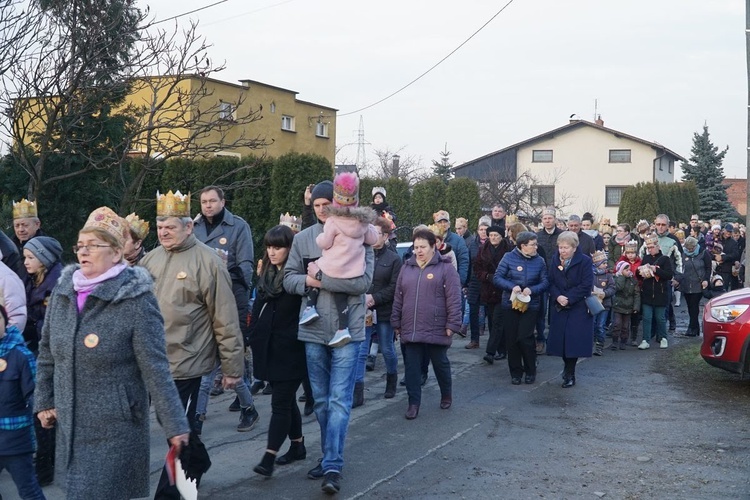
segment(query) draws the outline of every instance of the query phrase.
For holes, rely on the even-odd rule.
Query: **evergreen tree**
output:
[[[432,160],[433,168],[433,174],[442,180],[445,185],[453,176],[452,170],[455,163],[450,162],[450,158],[451,152],[447,150],[447,143],[446,143],[443,151],[440,152],[440,160]]]
[[[683,175],[682,180],[694,182],[698,191],[700,206],[700,215],[703,220],[718,219],[725,221],[731,221],[736,219],[736,213],[727,198],[726,189],[722,184],[725,178],[722,163],[728,147],[721,151],[711,142],[707,125],[704,125],[702,134],[694,133],[690,161],[682,164]]]

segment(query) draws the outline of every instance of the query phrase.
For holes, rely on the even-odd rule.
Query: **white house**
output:
[[[639,182],[674,182],[675,161],[686,161],[683,157],[662,145],[605,127],[600,117],[596,122],[573,120],[563,126],[462,164],[454,169],[455,177],[468,177],[481,182],[489,180],[512,181],[526,174],[533,180],[529,202],[532,207],[558,206],[562,216],[591,212],[596,218],[607,217],[614,223],[617,219],[618,208],[624,189]]]

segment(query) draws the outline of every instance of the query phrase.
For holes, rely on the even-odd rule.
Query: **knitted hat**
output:
[[[26,249],[33,253],[36,258],[43,264],[46,269],[50,269],[56,262],[60,261],[63,250],[61,245],[56,239],[45,236],[37,236],[27,241],[23,248]]]
[[[359,202],[359,179],[356,173],[350,172],[343,172],[336,175],[333,182],[333,192],[332,205],[335,207],[357,207]]]
[[[493,225],[489,227],[488,227],[486,231],[487,235],[488,235],[492,232],[497,233],[502,237],[504,232],[501,227]]]
[[[630,269],[630,264],[627,262],[623,261],[619,261],[615,266],[615,270],[617,275],[621,275],[624,269]]]
[[[683,246],[688,249],[693,249],[698,245],[698,241],[695,237],[690,236],[686,238],[684,243]]]
[[[371,196],[372,196],[374,202],[374,198],[376,194],[380,194],[383,198],[385,201],[386,195],[386,188],[381,186],[377,186],[372,188]]]
[[[332,202],[333,196],[333,184],[330,180],[322,181],[314,186],[311,192],[311,199],[313,202],[317,199],[326,199]]]
[[[721,226],[718,224],[713,224],[711,228],[712,232],[714,230],[721,230]]]
[[[592,256],[592,260],[594,264],[594,265],[598,267],[602,262],[606,262],[607,258],[607,257],[604,251],[599,250],[601,251],[596,251]]]
[[[441,210],[433,214],[433,218],[435,223],[439,222],[444,220],[450,222],[450,217],[448,212],[444,210]]]

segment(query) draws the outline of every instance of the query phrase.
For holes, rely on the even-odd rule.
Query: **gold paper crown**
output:
[[[27,218],[38,217],[37,207],[36,203],[24,198],[18,202],[13,202],[13,219]]]
[[[441,227],[436,224],[432,224],[432,225],[427,226],[429,231],[431,231],[435,236],[441,238],[439,239],[444,239],[445,232]]]
[[[507,214],[506,217],[506,227],[513,223],[518,222],[518,218],[517,215],[513,214]]]
[[[654,233],[651,233],[645,237],[645,243],[648,244],[658,244],[658,235]]]
[[[602,261],[606,261],[607,257],[606,253],[604,251],[598,250],[600,251],[595,251],[593,255],[592,254],[592,259],[595,264],[601,263]]]
[[[104,231],[115,237],[122,246],[126,239],[127,224],[113,211],[110,208],[106,207],[99,207],[90,214],[85,224],[83,229],[99,229]]]
[[[184,195],[178,190],[175,194],[170,190],[166,195],[160,194],[157,190],[157,216],[166,217],[190,217],[190,193]]]
[[[287,211],[287,213],[280,216],[279,224],[287,226],[291,228],[295,233],[301,231],[301,219],[295,216],[291,215]]]
[[[627,252],[627,250],[632,250],[636,251],[638,247],[638,243],[636,240],[632,239],[625,244],[625,248]]]
[[[129,225],[130,229],[137,235],[140,240],[144,240],[148,234],[150,225],[149,226],[149,222],[143,220],[138,217],[135,213],[130,213],[125,219]]]

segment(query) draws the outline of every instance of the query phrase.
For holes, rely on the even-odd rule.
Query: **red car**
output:
[[[703,341],[701,349],[701,355],[705,361],[713,366],[742,375],[750,372],[750,288],[744,288],[727,293],[712,299],[705,305],[703,315]]]

